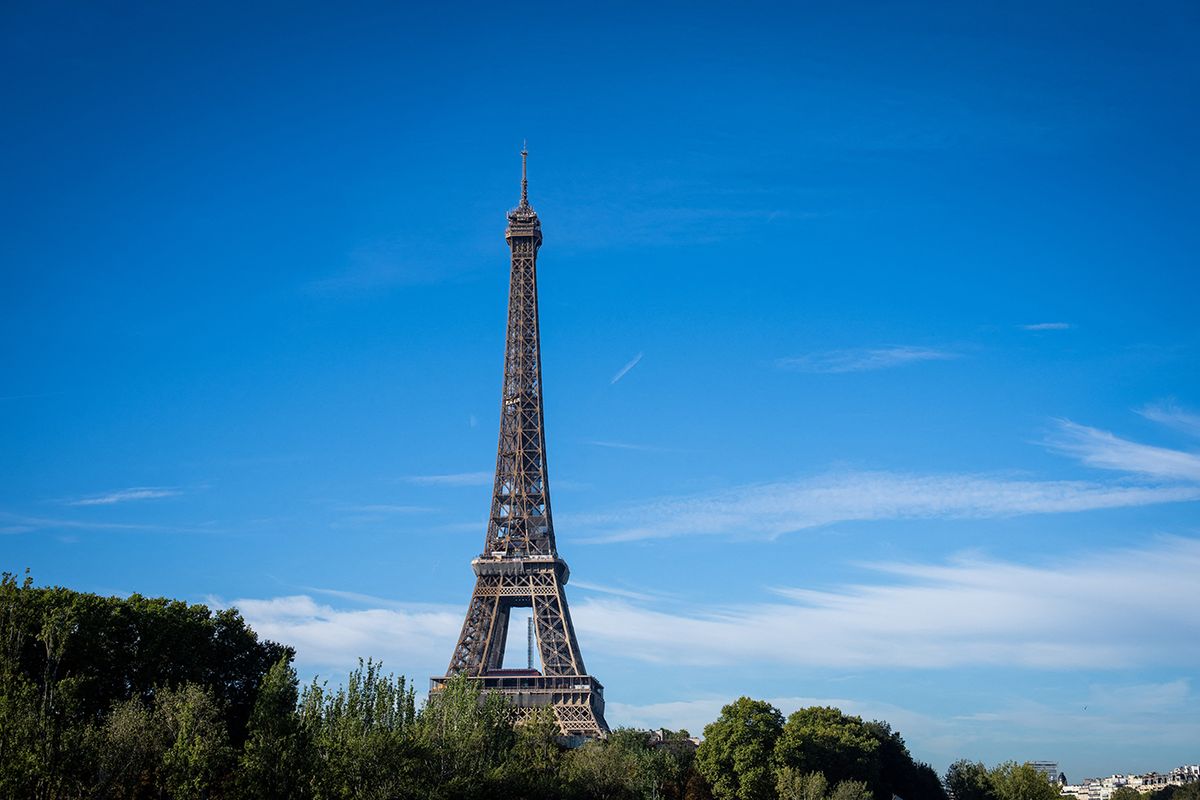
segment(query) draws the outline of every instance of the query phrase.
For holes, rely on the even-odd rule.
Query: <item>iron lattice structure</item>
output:
[[[557,552],[550,503],[543,410],[536,262],[542,239],[540,220],[528,201],[527,152],[522,151],[521,203],[509,213],[505,237],[512,251],[506,345],[496,472],[484,552],[471,562],[477,580],[462,629],[445,677],[431,679],[431,689],[437,691],[450,676],[464,674],[483,683],[484,689],[504,692],[522,716],[539,707],[552,707],[563,735],[596,737],[607,734],[602,685],[587,673],[573,628],[564,588],[570,571]],[[502,669],[512,608],[531,608],[534,635],[540,655],[541,671]]]

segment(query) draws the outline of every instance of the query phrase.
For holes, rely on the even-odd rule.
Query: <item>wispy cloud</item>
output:
[[[308,294],[325,297],[367,294],[399,287],[433,284],[450,278],[463,269],[462,265],[471,261],[470,248],[460,241],[434,242],[393,237],[385,237],[362,245],[348,253],[343,266],[325,277],[308,282],[303,288]],[[453,257],[446,257],[453,250]]]
[[[0,402],[31,399],[41,399],[63,395],[65,392],[58,391],[52,392],[8,395],[0,396]]]
[[[1071,323],[1063,322],[1043,322],[1041,323],[1027,324],[1019,326],[1022,330],[1031,331],[1042,331],[1065,330],[1072,327]]]
[[[1138,411],[1142,416],[1150,420],[1173,428],[1194,436],[1200,436],[1200,414],[1182,409],[1174,400],[1167,400],[1157,403],[1147,405]]]
[[[32,532],[43,530],[78,530],[183,533],[216,533],[219,529],[205,525],[196,525],[182,526],[159,524],[127,523],[28,516],[0,511],[0,523],[4,523],[0,531],[11,534]]]
[[[831,473],[804,479],[742,486],[718,491],[656,500],[597,513],[573,516],[570,524],[583,533],[593,532],[592,541],[614,542],[650,538],[697,535],[770,538],[840,522],[892,519],[978,519],[1030,514],[1060,513],[1200,499],[1200,486],[1151,486],[1056,480],[1052,481],[1024,480],[988,475],[936,475],[852,471]]]
[[[355,505],[346,507],[349,510],[363,513],[382,514],[406,514],[427,513],[437,510],[429,507],[408,505],[382,504],[368,504],[364,505]]]
[[[572,608],[579,636],[619,657],[674,664],[719,665],[780,663],[841,668],[888,667],[940,669],[970,665],[993,665],[1036,668],[1126,668],[1138,665],[1167,665],[1179,668],[1200,666],[1200,617],[1181,598],[1191,596],[1200,562],[1200,540],[1166,538],[1142,549],[1111,551],[1056,560],[1052,564],[1036,565],[984,559],[962,559],[943,564],[881,563],[868,566],[883,579],[870,584],[847,584],[830,591],[790,588],[777,590],[783,601],[736,606],[700,606],[687,613],[673,613],[622,600],[589,598]]]
[[[610,385],[616,384],[643,359],[644,353],[639,352],[635,357],[619,369],[613,376],[610,381]]]
[[[628,450],[650,452],[664,452],[665,449],[656,446],[608,440],[590,440],[585,443],[595,446],[612,449]]]
[[[479,471],[481,472],[470,472],[416,476],[407,476],[401,480],[418,485],[437,486],[450,486],[454,487],[469,486],[483,486],[490,485],[493,481],[494,475],[490,472]]]
[[[1138,443],[1117,436],[1110,432],[1078,424],[1069,420],[1059,420],[1057,431],[1047,439],[1047,445],[1053,450],[1076,458],[1088,466],[1161,478],[1192,481],[1200,481],[1200,455],[1188,452]]]
[[[132,501],[164,498],[177,496],[183,494],[180,489],[173,487],[133,487],[65,501],[63,501],[65,505],[74,506],[87,506],[110,505]]]
[[[588,591],[620,597],[633,600],[646,601],[656,601],[668,597],[662,593],[641,591],[577,580],[572,580],[571,586]]]
[[[402,601],[354,591],[304,586],[299,588],[303,591],[321,595],[361,605],[404,610],[416,613],[441,613],[450,609],[443,605],[417,602]]]
[[[958,353],[942,349],[914,346],[896,345],[871,348],[833,350],[777,359],[776,366],[782,369],[802,372],[831,374],[869,371],[893,368],[928,361],[943,361],[960,357]]]

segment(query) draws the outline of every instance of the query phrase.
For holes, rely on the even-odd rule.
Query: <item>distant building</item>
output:
[[[1181,766],[1174,769],[1169,773],[1169,783],[1176,785],[1200,781],[1200,764],[1194,764]]]
[[[1028,761],[1026,764],[1033,767],[1043,774],[1052,782],[1061,785],[1065,784],[1065,779],[1060,772],[1057,762],[1047,761]]]
[[[1063,779],[1061,789],[1062,795],[1079,800],[1109,800],[1114,792],[1124,785],[1145,795],[1169,786],[1177,786],[1200,781],[1200,765],[1183,765],[1172,770],[1166,774],[1151,772],[1139,775],[1114,774],[1103,778],[1089,778],[1076,785],[1067,785]],[[1050,762],[1027,762],[1043,771],[1042,765]]]
[[[702,740],[698,737],[691,736],[685,731],[677,732],[664,728],[649,731],[649,743],[656,747],[674,747],[695,752]]]

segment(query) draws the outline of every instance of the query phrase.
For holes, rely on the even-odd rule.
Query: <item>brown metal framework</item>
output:
[[[472,564],[477,580],[460,636],[447,671],[447,677],[463,673],[482,682],[487,689],[506,693],[522,715],[535,707],[553,707],[563,735],[602,736],[608,731],[603,714],[603,686],[586,672],[572,624],[564,588],[570,571],[557,553],[551,513],[543,416],[536,262],[542,239],[540,222],[528,199],[526,166],[527,152],[522,151],[521,201],[509,214],[505,237],[512,251],[506,347],[498,450],[493,495],[484,551]],[[502,669],[511,608],[532,607],[533,626],[541,658],[541,673],[514,675]],[[431,688],[436,691],[447,678],[433,678]]]

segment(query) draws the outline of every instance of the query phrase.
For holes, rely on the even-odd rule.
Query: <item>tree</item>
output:
[[[685,731],[676,732],[661,730],[655,739],[650,732],[628,728],[621,728],[612,732],[606,742],[607,746],[620,754],[626,763],[630,764],[631,783],[630,788],[634,796],[648,800],[662,800],[666,798],[679,798],[683,796],[694,759],[694,753]]]
[[[382,663],[360,660],[358,667],[349,674],[346,684],[333,693],[315,681],[304,689],[300,702],[301,724],[310,743],[310,765],[313,795],[320,800],[331,798],[361,798],[365,800],[422,796],[418,775],[423,769],[418,749],[413,691],[404,678],[382,673]]]
[[[885,721],[870,721],[862,725],[867,733],[875,738],[879,745],[876,756],[879,767],[879,778],[872,788],[876,800],[889,800],[895,794],[907,800],[947,800],[945,791],[936,772],[927,764],[914,761],[902,737]]]
[[[98,783],[99,795],[117,800],[133,800],[154,795],[161,784],[160,775],[164,755],[172,741],[163,719],[138,698],[131,698],[116,705],[105,720],[96,737],[94,749],[99,774]]]
[[[242,796],[253,800],[298,799],[308,796],[307,776],[311,758],[306,730],[302,727],[297,709],[298,695],[298,681],[295,671],[285,658],[277,662],[264,677],[249,721],[247,741],[240,759],[239,789]]]
[[[947,770],[944,781],[946,791],[956,800],[997,800],[996,793],[985,765],[979,762],[973,762],[967,759],[961,759],[951,764]]]
[[[803,773],[791,766],[783,766],[776,770],[776,789],[779,800],[825,800],[828,788],[828,783],[823,774],[819,772]]]
[[[515,740],[505,759],[503,770],[503,782],[511,795],[530,800],[552,800],[557,797],[560,787],[559,773],[563,759],[563,749],[559,743],[560,730],[553,708],[546,707],[534,710],[515,727]]]
[[[507,698],[497,692],[484,693],[480,683],[458,674],[437,691],[431,692],[419,716],[416,727],[420,743],[426,754],[425,766],[430,785],[446,797],[488,796],[488,787],[497,776],[515,736],[513,728],[513,711]]]
[[[779,800],[871,800],[871,793],[866,783],[861,781],[841,781],[830,790],[829,783],[821,772],[800,773],[792,767],[782,766],[776,770],[776,788]]]
[[[1137,790],[1129,786],[1119,786],[1110,796],[1111,800],[1141,800],[1142,796]]]
[[[564,763],[564,775],[567,785],[574,796],[591,800],[633,800],[639,796],[640,773],[638,760],[633,752],[620,744],[614,745],[606,741],[590,741],[568,753]]]
[[[996,766],[988,774],[998,800],[1058,800],[1061,794],[1059,787],[1042,772],[1031,765],[1009,761]]]
[[[156,696],[155,711],[171,742],[162,757],[162,784],[174,800],[205,800],[228,777],[234,757],[221,709],[210,693],[202,687],[189,683],[176,690],[164,690]]]
[[[829,800],[871,800],[872,794],[866,782],[860,781],[849,780],[840,782],[836,785],[833,791],[829,796]]]
[[[846,715],[836,708],[815,706],[799,710],[788,717],[775,749],[775,760],[781,766],[788,766],[802,773],[821,772],[830,783],[852,780],[864,781],[873,788],[881,784],[880,741],[859,717]]]
[[[783,715],[768,702],[742,697],[723,708],[718,719],[704,728],[704,740],[696,754],[696,769],[709,783],[716,800],[771,800],[774,793],[774,753],[783,728]]]
[[[0,624],[4,629],[4,657],[9,669],[34,684],[40,697],[44,719],[52,727],[46,730],[45,746],[52,752],[71,743],[59,741],[60,734],[102,717],[119,703],[135,696],[151,704],[158,690],[193,683],[207,688],[220,710],[234,746],[240,746],[263,674],[281,658],[294,656],[291,648],[260,640],[235,610],[212,611],[206,606],[162,598],[146,598],[136,594],[126,598],[106,597],[60,588],[35,588],[28,577],[20,585],[11,573],[0,576]]]
[[[13,674],[0,666],[0,797],[34,797],[45,770],[41,755],[41,744],[44,739],[36,686],[19,674]]]

